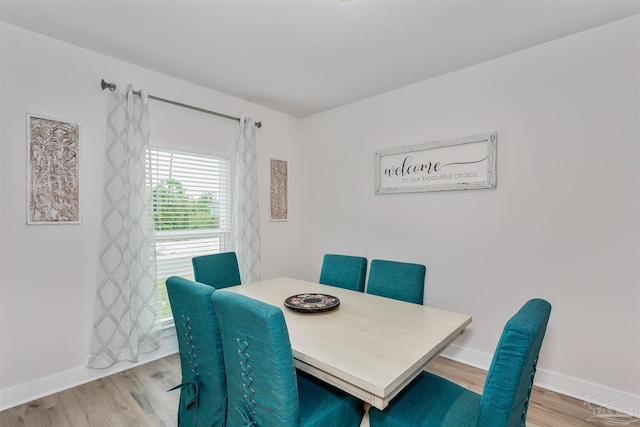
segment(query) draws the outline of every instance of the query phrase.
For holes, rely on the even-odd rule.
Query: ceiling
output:
[[[62,1],[0,0],[0,20],[18,26],[298,117],[303,117],[496,58],[562,37],[640,13],[640,0],[302,0],[212,0],[208,1],[82,0]]]

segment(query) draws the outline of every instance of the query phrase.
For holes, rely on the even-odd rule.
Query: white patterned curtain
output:
[[[261,276],[260,263],[260,243],[258,197],[256,138],[256,127],[253,119],[242,116],[239,121],[238,134],[236,149],[235,172],[232,225],[232,242],[237,255],[242,284],[259,281]]]
[[[136,96],[130,84],[126,93],[113,92],[108,93],[106,125],[106,149],[98,279],[90,354],[87,365],[93,368],[105,368],[125,359],[137,363],[138,354],[155,350],[161,345],[160,325],[157,305],[155,248],[150,183],[147,172],[149,152],[149,122],[148,99],[145,93]]]

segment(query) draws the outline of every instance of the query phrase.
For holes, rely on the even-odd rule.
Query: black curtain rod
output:
[[[185,108],[201,112],[236,121],[240,121],[240,118],[231,116],[197,107],[166,99],[158,97],[152,95],[148,95],[148,98],[151,99]],[[102,90],[109,89],[111,92],[116,90],[116,83],[109,83],[102,79],[101,82],[101,86]],[[261,122],[256,122],[255,124],[257,128],[261,128],[262,125]],[[140,95],[140,91],[133,91],[134,94]]]

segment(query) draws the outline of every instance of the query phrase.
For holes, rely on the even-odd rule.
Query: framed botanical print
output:
[[[270,221],[285,221],[289,220],[289,199],[288,195],[289,191],[288,168],[288,161],[279,159],[270,159]]]
[[[27,114],[27,224],[77,224],[81,222],[80,187],[80,157],[81,125],[77,123],[46,117],[31,114]]]

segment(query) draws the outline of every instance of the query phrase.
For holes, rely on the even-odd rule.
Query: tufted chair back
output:
[[[225,252],[223,253],[205,255],[192,258],[192,262],[194,273],[195,281],[209,285],[219,289],[242,284],[236,254],[235,252]]]
[[[538,356],[551,311],[551,305],[546,301],[539,299],[532,299],[525,303],[522,307],[505,325],[485,381],[484,389],[481,395],[439,376],[423,371],[419,376],[391,401],[390,405],[383,411],[371,407],[369,414],[371,427],[425,426],[438,427],[525,427],[527,411],[535,373]]]
[[[236,293],[221,290],[213,293],[212,300],[219,320],[227,379],[228,401],[227,427],[359,427],[363,416],[363,404],[358,399],[301,372],[297,372],[294,363],[293,354],[284,315],[281,309]]]
[[[300,419],[296,374],[288,332],[282,311],[276,307],[233,293],[220,291],[215,294],[212,300],[220,321],[222,341],[228,382],[229,409],[228,420],[228,427],[247,426],[296,426]]]
[[[180,389],[180,399],[178,411],[178,427],[216,427],[225,425],[227,406],[227,395],[223,356],[218,322],[210,299],[216,288],[179,277],[174,276],[167,279],[166,284],[174,319],[179,348],[182,378],[182,383],[171,390]]]
[[[525,426],[528,405],[534,379],[538,357],[551,311],[551,306],[547,301],[540,299],[532,299],[525,304],[505,325],[485,381],[483,392],[480,401],[480,415],[477,427],[494,427],[498,426],[513,427]]]
[[[363,257],[332,254],[326,254],[324,257],[320,276],[319,283],[343,288],[361,292],[364,292],[365,286],[365,281],[367,265],[367,259]]]
[[[426,269],[425,265],[384,260],[372,260],[369,273],[369,277],[366,292],[372,294],[418,304],[423,304]]]

